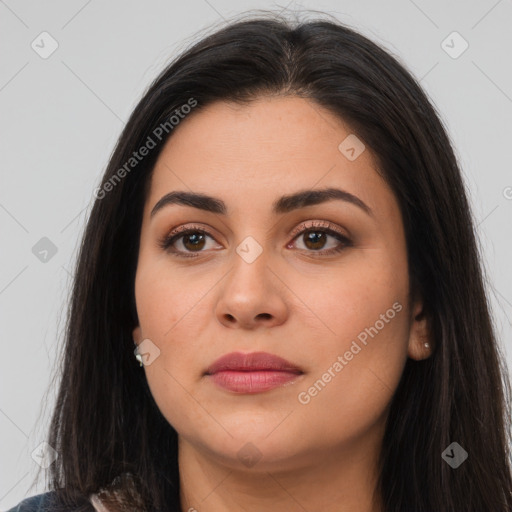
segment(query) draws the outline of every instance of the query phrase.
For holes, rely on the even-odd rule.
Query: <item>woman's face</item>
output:
[[[402,221],[395,195],[376,171],[376,159],[336,116],[313,102],[296,97],[261,98],[247,106],[218,102],[190,115],[177,126],[156,163],[144,210],[135,291],[139,323],[132,334],[144,355],[146,377],[159,410],[180,435],[180,440],[205,456],[233,467],[284,468],[350,453],[373,454],[380,444],[388,407],[408,357],[427,358],[422,337],[421,303],[409,308],[407,255]],[[208,374],[217,358],[233,353],[246,354],[266,352],[290,362],[292,367],[272,367],[272,359],[235,361]],[[168,193],[177,192],[215,198],[201,203],[215,208],[214,212],[199,207],[198,201],[165,201],[156,206]],[[340,190],[329,198],[314,195],[326,189]],[[168,236],[179,235],[165,248],[158,244]]]

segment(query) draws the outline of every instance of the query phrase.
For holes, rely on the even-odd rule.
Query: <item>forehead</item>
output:
[[[355,135],[344,121],[328,110],[310,100],[292,96],[259,98],[246,105],[223,102],[216,102],[191,114],[176,127],[159,156],[152,174],[151,185],[146,210],[152,208],[163,195],[173,190],[189,190],[223,198],[228,205],[232,204],[234,209],[245,206],[254,208],[263,203],[270,209],[275,198],[299,190],[329,187],[341,187],[364,201],[384,208],[393,198],[390,190],[377,172],[376,160],[369,148],[362,146],[364,150],[354,159],[349,159],[343,152],[345,141],[353,142]]]

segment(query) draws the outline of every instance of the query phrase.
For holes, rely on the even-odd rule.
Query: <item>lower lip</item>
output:
[[[292,382],[302,375],[295,373],[284,371],[272,371],[268,370],[250,371],[240,371],[226,370],[209,375],[215,384],[222,388],[239,393],[259,393],[283,386]]]

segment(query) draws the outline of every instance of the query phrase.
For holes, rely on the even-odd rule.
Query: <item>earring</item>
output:
[[[430,348],[430,344],[428,342],[424,344],[425,348],[428,349]]]
[[[134,351],[135,357],[139,362],[141,367],[143,366],[143,362],[141,354],[139,354],[138,350],[138,346],[134,343],[136,348],[135,349]]]

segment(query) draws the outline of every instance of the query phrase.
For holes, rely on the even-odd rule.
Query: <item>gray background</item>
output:
[[[24,497],[45,491],[43,479],[31,488],[38,466],[30,455],[43,440],[55,394],[50,385],[59,341],[62,336],[72,266],[77,245],[93,200],[93,193],[124,123],[147,85],[173,56],[194,39],[197,32],[247,9],[290,10],[313,9],[329,12],[393,52],[418,79],[439,110],[455,146],[470,193],[488,275],[491,302],[497,329],[508,364],[512,366],[512,283],[511,256],[512,181],[510,158],[512,127],[512,30],[512,0],[451,1],[361,0],[276,3],[224,0],[191,0],[185,3],[158,1],[135,2],[84,0],[41,2],[0,0],[0,44],[2,59],[0,74],[1,138],[0,230],[1,235],[0,298],[2,353],[0,397],[0,510],[8,509]],[[455,30],[470,44],[467,50],[455,59],[447,53],[441,43]],[[56,51],[45,59],[31,47],[33,40],[39,52],[51,50],[50,38],[39,35],[45,30],[59,43]],[[446,41],[452,52],[460,52],[462,41],[452,37]],[[41,253],[50,246],[47,237],[58,252]]]

